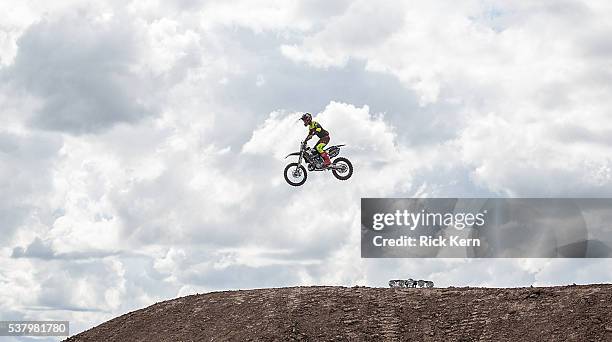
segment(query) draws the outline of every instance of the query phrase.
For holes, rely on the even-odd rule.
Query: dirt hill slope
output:
[[[67,341],[149,341],[394,341],[612,341],[612,284],[541,288],[513,288],[509,289],[483,288],[398,289],[355,287],[303,287],[220,292],[189,296],[155,304],[149,307],[123,315],[68,339]]]

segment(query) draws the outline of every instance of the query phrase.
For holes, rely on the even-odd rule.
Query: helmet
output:
[[[304,123],[304,127],[305,126],[309,125],[312,121],[312,115],[309,113],[304,113],[301,118],[301,119]]]

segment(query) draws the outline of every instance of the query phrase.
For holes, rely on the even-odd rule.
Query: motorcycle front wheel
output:
[[[334,159],[333,165],[339,167],[339,169],[333,168],[332,172],[335,177],[340,180],[346,180],[350,178],[352,176],[353,172],[353,167],[351,163],[348,159],[341,157]]]
[[[307,172],[304,166],[300,165],[297,163],[290,163],[285,167],[284,172],[284,177],[287,183],[293,186],[299,186],[303,185],[306,181],[307,177]]]

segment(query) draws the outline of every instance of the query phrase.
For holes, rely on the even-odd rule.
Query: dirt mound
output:
[[[562,341],[612,341],[612,285],[589,285],[543,288],[468,288],[400,289],[353,287],[302,287],[221,292],[189,296],[163,302],[118,317],[68,339],[69,342],[86,341],[298,341],[531,341],[539,340]]]

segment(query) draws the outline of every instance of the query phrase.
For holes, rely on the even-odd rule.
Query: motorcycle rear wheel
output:
[[[307,178],[307,172],[304,166],[297,163],[290,163],[285,167],[284,172],[284,177],[287,183],[293,186],[301,186],[306,182]]]
[[[342,180],[346,180],[350,178],[352,176],[353,172],[353,167],[350,161],[347,159],[343,157],[338,157],[340,158],[336,158],[333,162],[333,165],[340,165],[345,166],[345,170],[341,171],[334,169],[332,171],[333,174],[337,179]]]

